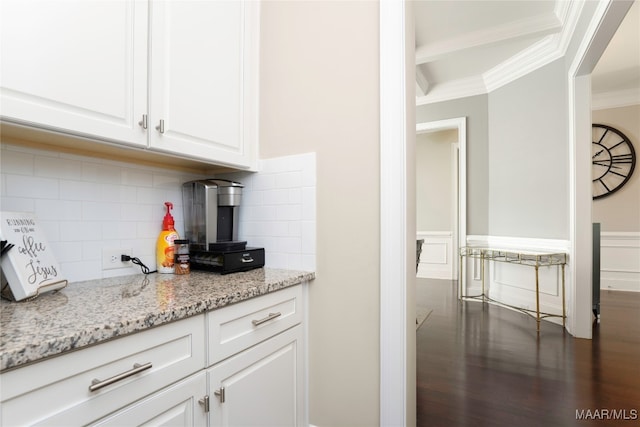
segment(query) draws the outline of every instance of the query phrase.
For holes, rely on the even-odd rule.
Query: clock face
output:
[[[598,199],[612,194],[621,188],[630,178],[635,168],[636,158],[634,149],[629,139],[620,131],[610,126],[598,124],[592,124],[592,184],[593,200]]]

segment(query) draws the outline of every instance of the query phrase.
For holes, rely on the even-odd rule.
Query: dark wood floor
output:
[[[417,296],[420,304],[430,305],[434,312],[417,332],[417,426],[439,427],[470,426],[512,427],[541,426],[640,426],[640,293],[603,291],[601,298],[601,324],[595,327],[593,340],[575,339],[557,325],[543,321],[539,337],[536,332],[535,320],[526,315],[503,308],[477,302],[458,302],[455,296],[455,284],[449,281],[425,280],[419,279]],[[577,411],[590,419],[577,420]]]

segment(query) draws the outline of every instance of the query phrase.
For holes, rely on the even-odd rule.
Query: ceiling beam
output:
[[[429,83],[426,77],[420,67],[416,66],[415,68],[416,72],[416,96],[423,96],[427,94],[429,90]]]
[[[457,37],[416,47],[416,65],[432,62],[449,55],[461,52],[465,50],[485,46],[497,45],[528,37],[538,37],[556,33],[562,30],[562,23],[555,13],[535,16],[472,32],[462,34]]]

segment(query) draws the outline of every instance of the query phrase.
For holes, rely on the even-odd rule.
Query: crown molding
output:
[[[640,88],[630,89],[601,93],[592,93],[592,98],[591,102],[592,110],[598,110],[623,107],[636,105],[640,105]]]
[[[416,97],[416,105],[423,105],[489,93],[534,71],[564,56],[566,52],[584,6],[584,2],[574,0],[569,2],[557,1],[554,14],[561,23],[561,30],[555,34],[549,35],[529,47],[489,70],[482,75],[432,86],[426,95]],[[427,49],[423,47],[420,52],[416,51],[416,60],[427,58]],[[496,41],[499,36],[493,37]],[[435,51],[430,54],[435,55]]]
[[[564,56],[566,52],[584,5],[583,2],[570,1],[564,8],[556,7],[556,13],[562,14],[562,29],[559,33],[546,37],[537,43],[522,51],[483,74],[488,93],[524,76]]]

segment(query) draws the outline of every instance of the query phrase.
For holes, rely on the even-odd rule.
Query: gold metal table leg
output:
[[[464,277],[463,266],[463,255],[461,252],[460,256],[459,275],[458,279],[459,283],[459,290],[458,299],[460,299],[461,300],[463,296],[462,291],[462,282]]]
[[[481,251],[481,275],[482,295],[482,301],[486,303],[485,288],[485,256],[484,251]]]
[[[537,263],[536,262],[535,269],[535,274],[536,296],[536,312],[537,330],[539,333],[540,329],[540,320],[541,322],[540,315],[539,293],[539,267]]]
[[[564,328],[566,325],[566,314],[565,293],[565,264],[561,264],[562,272],[562,313],[563,315],[562,319]]]

